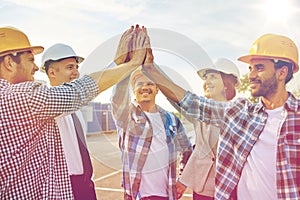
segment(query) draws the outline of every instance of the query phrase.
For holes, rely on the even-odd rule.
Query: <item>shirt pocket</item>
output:
[[[286,134],[285,141],[286,146],[285,147],[285,152],[287,152],[288,156],[289,163],[292,169],[292,170],[297,169],[299,177],[300,177],[300,139],[300,133],[296,132],[298,133],[293,132],[295,133],[290,133]]]
[[[299,147],[300,145],[300,131],[298,134],[298,132],[296,133],[290,133],[286,134],[285,141],[286,144],[293,147]],[[299,150],[300,152],[300,149]]]
[[[145,122],[147,121],[145,120],[141,120],[137,121],[131,120],[128,127],[126,132],[124,144],[125,144],[125,148],[128,152],[135,153],[141,153],[145,151],[144,147],[148,145],[145,143],[149,142],[147,138],[147,134],[146,133],[149,129],[149,124]]]

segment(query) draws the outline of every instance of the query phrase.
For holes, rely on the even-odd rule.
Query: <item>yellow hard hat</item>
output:
[[[294,64],[293,73],[295,73],[299,70],[298,59],[298,50],[296,44],[289,38],[285,36],[273,34],[265,34],[258,38],[252,45],[249,52],[249,55],[243,56],[239,58],[238,59],[238,60],[246,63],[250,63],[251,59],[258,58],[265,58],[276,59],[285,61],[290,62]]]
[[[44,48],[41,46],[31,46],[31,45],[27,37],[24,33],[17,29],[13,27],[4,27],[0,28],[0,56],[3,56],[8,54],[17,52],[21,52],[29,50],[34,54],[38,54],[42,52],[43,52]]]

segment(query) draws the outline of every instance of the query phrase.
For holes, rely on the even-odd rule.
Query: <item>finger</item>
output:
[[[138,43],[139,41],[138,46],[139,44],[140,48],[144,48],[145,47],[145,43],[147,38],[147,34],[146,36],[145,32],[140,32],[138,36]]]
[[[147,48],[151,48],[150,39],[151,38],[147,35],[145,39],[145,44],[143,45]]]
[[[139,29],[139,24],[136,24],[135,29],[139,30],[137,29]]]
[[[133,44],[134,46],[134,50],[142,48],[141,47],[141,33],[136,34],[133,36],[135,36],[135,40]]]
[[[134,26],[131,26],[131,28],[126,30],[122,35],[121,38],[122,39],[126,37],[131,34],[134,30]]]
[[[142,26],[142,31],[145,32],[146,35],[148,35],[147,28],[144,26]]]
[[[137,35],[136,34],[132,34],[132,40],[130,44],[131,49],[130,47],[131,50],[136,50],[137,40]]]

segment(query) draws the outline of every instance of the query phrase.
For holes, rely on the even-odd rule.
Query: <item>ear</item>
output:
[[[8,71],[13,71],[15,67],[15,66],[18,64],[14,62],[12,58],[8,55],[6,56],[5,56],[3,61],[5,69]]]
[[[279,69],[278,68],[279,74],[279,78],[278,76],[279,80],[281,80],[285,81],[285,80],[288,74],[288,67],[286,66],[284,66],[282,67]]]
[[[159,88],[156,84],[156,95],[159,91]]]
[[[56,72],[53,68],[49,68],[48,71],[48,77],[51,78],[49,77],[53,78],[56,77]]]

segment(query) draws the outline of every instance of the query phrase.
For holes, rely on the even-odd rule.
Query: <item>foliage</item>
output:
[[[238,91],[241,95],[241,93],[245,95],[251,102],[256,103],[258,102],[259,98],[255,97],[253,97],[250,93],[250,85],[248,77],[248,73],[246,74],[245,74],[241,77],[240,82],[241,80],[241,84],[239,88],[238,87]]]
[[[299,88],[293,91],[292,92],[295,97],[299,99],[300,97],[300,89]]]

